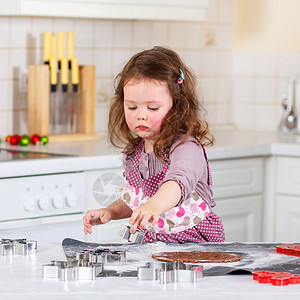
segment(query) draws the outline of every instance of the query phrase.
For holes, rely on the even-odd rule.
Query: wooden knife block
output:
[[[48,65],[30,65],[28,72],[28,134],[30,135],[37,134],[41,136],[45,135],[49,137],[49,142],[68,142],[85,141],[98,140],[99,136],[94,131],[95,90],[95,66],[79,66],[79,83],[78,87],[79,91],[78,96],[77,118],[76,123],[77,129],[77,133],[67,134],[61,134],[49,135],[50,107],[50,71]]]

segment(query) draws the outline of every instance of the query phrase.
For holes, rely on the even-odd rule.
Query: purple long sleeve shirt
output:
[[[176,181],[180,186],[182,195],[181,200],[178,204],[179,205],[186,199],[191,197],[193,190],[212,208],[215,204],[212,198],[212,190],[208,183],[208,164],[206,160],[202,146],[198,144],[196,140],[190,137],[183,144],[179,146],[172,152],[172,151],[179,142],[174,143],[171,149],[169,157],[169,169],[164,179],[161,184],[170,180]],[[142,178],[150,177],[163,170],[163,162],[158,159],[155,155],[154,152],[146,153],[142,151],[139,163],[139,171]],[[135,153],[123,156],[124,174],[127,179],[133,164]]]

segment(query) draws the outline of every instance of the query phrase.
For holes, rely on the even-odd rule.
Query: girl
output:
[[[130,217],[131,233],[135,232],[138,227],[145,232],[144,243],[158,240],[174,242],[221,242],[225,240],[223,226],[219,218],[211,209],[216,205],[212,198],[211,178],[205,151],[203,145],[212,145],[213,141],[210,135],[207,122],[201,119],[201,109],[196,91],[196,81],[194,76],[174,51],[160,46],[152,49],[143,51],[133,56],[125,66],[123,70],[117,77],[118,81],[114,98],[109,115],[109,134],[111,143],[116,146],[126,143],[123,160],[127,184],[118,200],[106,208],[88,211],[84,217],[84,233],[90,233],[93,225],[106,223],[112,220]]]

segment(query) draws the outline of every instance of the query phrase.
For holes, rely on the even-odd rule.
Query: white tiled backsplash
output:
[[[2,139],[8,134],[22,134],[27,132],[27,65],[42,63],[42,34],[46,31],[59,32],[75,31],[75,55],[79,60],[79,65],[92,64],[96,66],[96,97],[95,130],[100,135],[106,133],[108,108],[113,92],[113,80],[129,57],[138,51],[158,45],[171,47],[180,54],[197,75],[205,106],[208,112],[208,120],[214,126],[229,126],[234,125],[239,128],[249,128],[263,130],[276,130],[281,115],[280,98],[280,83],[283,75],[298,74],[300,69],[300,53],[272,53],[234,52],[233,47],[233,15],[232,11],[233,0],[210,0],[210,4],[205,22],[131,21],[84,19],[24,17],[0,17],[0,135]]]

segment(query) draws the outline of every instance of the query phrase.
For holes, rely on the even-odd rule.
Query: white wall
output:
[[[42,64],[42,33],[47,30],[55,33],[59,31],[75,31],[75,54],[79,59],[79,64],[96,64],[96,120],[95,124],[97,133],[102,134],[106,131],[106,124],[107,108],[113,92],[113,79],[130,56],[137,51],[157,45],[169,46],[180,53],[186,62],[197,74],[211,122],[218,125],[228,125],[231,121],[231,103],[232,37],[232,0],[211,0],[206,22],[170,22],[98,20],[90,19],[49,18],[29,17],[0,17],[0,136],[3,140],[7,134],[23,134],[27,132],[27,89],[26,85],[28,64]]]
[[[233,65],[233,122],[241,128],[252,128],[262,130],[276,130],[282,113],[281,100],[283,81],[285,77],[300,75],[300,45],[299,32],[300,20],[299,16],[300,2],[296,0],[234,0],[234,19],[233,26],[234,30]]]
[[[137,51],[157,45],[169,46],[178,52],[198,76],[199,86],[204,98],[210,123],[216,127],[233,126],[240,128],[276,131],[282,110],[280,103],[282,77],[292,75],[298,75],[300,68],[300,54],[295,50],[270,49],[266,50],[249,47],[239,48],[234,41],[234,16],[233,12],[234,0],[210,0],[206,21],[201,22],[127,21],[87,19],[20,17],[0,17],[0,136],[3,140],[7,134],[22,134],[27,132],[27,64],[42,64],[42,33],[46,31],[59,32],[75,31],[75,54],[79,59],[79,64],[96,64],[96,106],[95,129],[100,135],[105,133],[108,107],[113,93],[113,79],[130,56]]]

